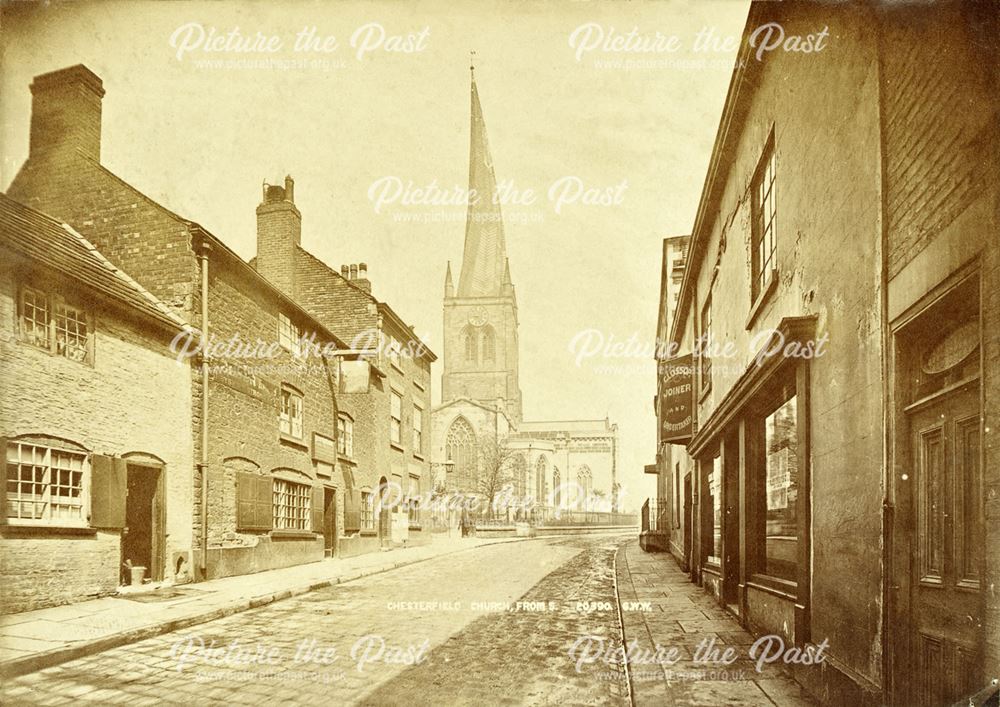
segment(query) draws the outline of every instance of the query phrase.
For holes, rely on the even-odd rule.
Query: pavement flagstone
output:
[[[766,665],[761,673],[756,672],[754,663],[748,659],[747,650],[754,640],[707,592],[692,583],[669,553],[645,553],[634,539],[619,548],[616,559],[619,598],[623,606],[623,631],[626,646],[634,639],[640,649],[677,648],[679,659],[671,664],[664,662],[630,665],[631,688],[635,705],[719,706],[730,705],[772,707],[810,707],[816,704],[782,666]],[[700,642],[707,638],[715,638],[721,649],[733,645],[742,657],[733,664],[718,668],[693,661],[693,655]],[[629,601],[649,602],[648,610],[625,611]]]

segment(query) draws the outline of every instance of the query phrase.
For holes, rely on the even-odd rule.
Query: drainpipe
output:
[[[207,570],[208,534],[208,453],[209,376],[208,363],[204,351],[200,356],[201,368],[201,451],[199,467],[201,482],[201,549],[200,568],[204,580]],[[207,344],[209,335],[208,300],[209,288],[208,269],[211,246],[207,239],[202,235],[199,255],[201,274],[201,332],[203,345]]]
[[[882,476],[882,564],[880,622],[879,633],[882,681],[881,698],[888,705],[898,700],[894,663],[901,657],[893,642],[893,619],[896,609],[896,601],[893,571],[895,510],[894,477],[891,467],[896,459],[892,447],[895,438],[893,409],[895,404],[893,390],[892,335],[889,328],[888,311],[888,261],[889,227],[887,221],[885,98],[884,85],[885,69],[883,24],[884,19],[876,9],[874,13],[878,128],[878,159],[879,207],[878,224],[880,249],[879,298],[879,324],[881,332],[882,423],[883,431]]]

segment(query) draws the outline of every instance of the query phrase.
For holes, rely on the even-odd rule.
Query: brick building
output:
[[[191,475],[195,574],[198,579],[240,574],[316,560],[336,552],[338,536],[344,532],[345,481],[337,463],[337,389],[340,384],[338,359],[320,355],[302,355],[300,334],[342,350],[345,345],[327,328],[201,226],[170,211],[100,165],[102,85],[100,79],[82,65],[38,76],[31,86],[33,96],[30,155],[10,187],[10,194],[71,224],[115,263],[204,335],[190,344],[195,350],[199,341],[241,342],[266,348],[266,358],[249,358],[226,346],[193,356],[189,385],[194,420],[185,427],[196,458]]]
[[[192,411],[189,363],[176,361],[169,348],[174,337],[190,329],[177,315],[110,262],[79,233],[0,194],[0,366],[4,370],[0,400],[0,444],[6,459],[0,534],[0,573],[3,577],[2,613],[11,613],[82,600],[113,592],[130,574],[124,566],[144,567],[151,580],[185,581],[191,577],[193,444],[190,432]]]
[[[1000,403],[1000,204],[997,176],[997,12],[992,4],[954,3],[899,9],[754,2],[750,11],[697,214],[671,340],[690,356],[689,426],[673,428],[662,405],[659,424],[672,550],[697,581],[753,633],[778,634],[796,645],[827,643],[825,662],[796,670],[796,676],[826,704],[946,704],[987,686],[1000,664],[1000,601],[990,589],[1000,581],[1000,450],[994,440]],[[758,51],[762,37],[753,33],[771,21],[779,23],[788,37],[829,32],[822,52]],[[681,389],[676,378],[661,377],[659,395]]]
[[[366,263],[343,265],[339,273],[301,246],[301,215],[294,202],[294,181],[287,176],[283,185],[264,185],[262,201],[257,208],[257,255],[251,262],[258,272],[301,305],[322,324],[338,334],[354,351],[371,352],[357,361],[345,362],[345,383],[339,396],[338,424],[343,433],[338,455],[348,492],[346,498],[345,534],[340,553],[347,556],[404,543],[412,545],[429,541],[418,503],[432,491],[428,450],[431,407],[430,367],[436,356],[390,306],[374,297]]]

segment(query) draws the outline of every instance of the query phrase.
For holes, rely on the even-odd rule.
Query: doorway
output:
[[[683,567],[684,571],[690,571],[693,565],[691,560],[692,544],[692,494],[691,475],[689,471],[684,477],[683,526]]]
[[[730,435],[724,440],[722,454],[723,477],[722,481],[723,515],[722,527],[723,535],[723,581],[722,602],[729,611],[738,617],[742,614],[740,603],[741,563],[742,554],[740,544],[741,508],[740,487],[740,458],[739,439],[737,435]]]
[[[985,574],[986,570],[983,471],[979,277],[966,278],[921,311],[897,333],[896,392],[900,403],[895,452],[899,457],[892,480],[896,505],[893,540],[892,601],[898,605],[898,615],[889,638],[893,656],[893,704],[938,705],[961,701],[985,686],[984,653]]]
[[[122,584],[128,584],[131,580],[130,567],[146,567],[145,577],[157,582],[163,579],[164,517],[162,505],[162,468],[158,467],[129,463],[127,467],[125,514],[125,526],[122,530],[121,549]]]
[[[323,520],[324,552],[325,557],[334,557],[336,554],[336,544],[337,540],[336,535],[336,490],[325,486],[324,491]]]
[[[392,510],[390,506],[385,502],[389,495],[388,490],[388,484],[385,477],[381,477],[378,488],[378,531],[380,543],[380,548],[384,550],[390,549],[391,545],[391,532]]]

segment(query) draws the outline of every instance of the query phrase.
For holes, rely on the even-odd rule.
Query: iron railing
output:
[[[649,499],[643,504],[641,514],[641,526],[642,532],[666,532],[668,528],[669,517],[668,516],[668,508],[666,504],[661,503],[656,499]]]

